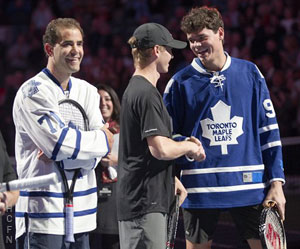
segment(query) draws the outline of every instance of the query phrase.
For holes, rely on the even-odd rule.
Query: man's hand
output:
[[[180,181],[176,176],[175,178],[175,195],[179,195],[179,202],[180,206],[181,206],[187,196],[187,194],[188,194],[186,190]]]
[[[282,183],[281,181],[275,181],[271,183],[271,186],[269,191],[263,203],[263,206],[267,207],[271,205],[270,202],[275,202],[279,212],[281,218],[284,222],[285,216],[285,208],[286,200],[283,192]]]
[[[101,161],[101,165],[105,167],[114,166],[116,166],[118,164],[118,160],[117,156],[113,155],[115,154],[108,153],[108,155],[107,156],[102,158]]]
[[[113,133],[108,129],[109,125],[107,122],[101,129],[102,130],[105,132],[108,142],[109,146],[109,151],[111,151],[113,144],[114,140],[113,135]]]
[[[188,157],[193,159],[199,162],[200,162],[206,159],[206,155],[203,147],[201,142],[195,137],[191,136],[187,141],[191,142],[197,145],[197,147],[194,146],[194,148],[191,152],[187,154]]]
[[[6,210],[8,205],[7,201],[7,197],[5,193],[0,192],[0,214],[2,215],[4,214]]]

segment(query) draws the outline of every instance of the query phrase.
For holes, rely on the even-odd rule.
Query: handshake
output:
[[[189,150],[185,155],[188,161],[192,161],[196,160],[196,161],[200,162],[206,159],[206,155],[203,147],[200,141],[195,137],[192,136],[186,139],[187,145]]]

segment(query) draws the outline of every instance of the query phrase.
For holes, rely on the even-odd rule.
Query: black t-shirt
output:
[[[161,95],[155,87],[142,76],[133,76],[122,98],[120,126],[120,135],[118,165],[117,200],[118,220],[127,220],[148,213],[159,212],[168,213],[170,204],[174,194],[174,175],[171,161],[158,160],[151,155],[147,142],[147,137],[155,135],[163,136],[171,138],[172,134],[172,129],[171,120],[163,103]]]

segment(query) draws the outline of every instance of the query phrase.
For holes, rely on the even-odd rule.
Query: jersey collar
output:
[[[65,92],[61,86],[61,85],[57,79],[55,77],[50,71],[48,68],[45,68],[41,71],[43,72],[57,85],[60,87],[63,92],[64,94]],[[66,91],[70,92],[72,86],[72,82],[70,77]]]
[[[199,72],[203,74],[207,74],[211,75],[212,73],[212,72],[207,70],[203,65],[200,59],[198,58],[194,58],[191,64],[192,67]],[[220,72],[224,71],[224,70],[228,69],[231,63],[231,58],[227,52],[224,52],[226,56],[226,61],[223,67]]]

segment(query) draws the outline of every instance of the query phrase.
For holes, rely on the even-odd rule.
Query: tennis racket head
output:
[[[281,219],[276,206],[272,207],[265,207],[262,212],[260,218],[259,232],[263,248],[266,249],[286,249],[286,237],[283,223]]]
[[[178,221],[180,208],[179,197],[181,196],[177,195],[176,194],[176,198],[171,209],[168,219],[167,236],[167,243],[166,248],[169,249],[173,249],[175,245],[175,242],[177,230]]]
[[[64,99],[58,102],[59,110],[60,114],[63,119],[64,123],[71,128],[80,130],[85,131],[89,131],[89,125],[87,116],[84,110],[80,104],[74,100],[70,99]],[[74,224],[73,195],[73,193],[76,181],[80,172],[80,169],[76,169],[73,176],[71,185],[69,188],[67,179],[63,169],[60,166],[60,162],[56,162],[60,171],[64,184],[66,192],[66,201],[65,210],[66,214],[65,221],[65,230],[66,228],[65,241],[68,242],[75,242],[74,236],[74,232],[73,228]]]
[[[60,101],[59,102],[59,111],[62,118],[65,123],[65,124],[72,128],[81,130],[85,131],[89,130],[89,125],[87,116],[84,110],[80,104],[74,100],[70,99],[64,99]]]

